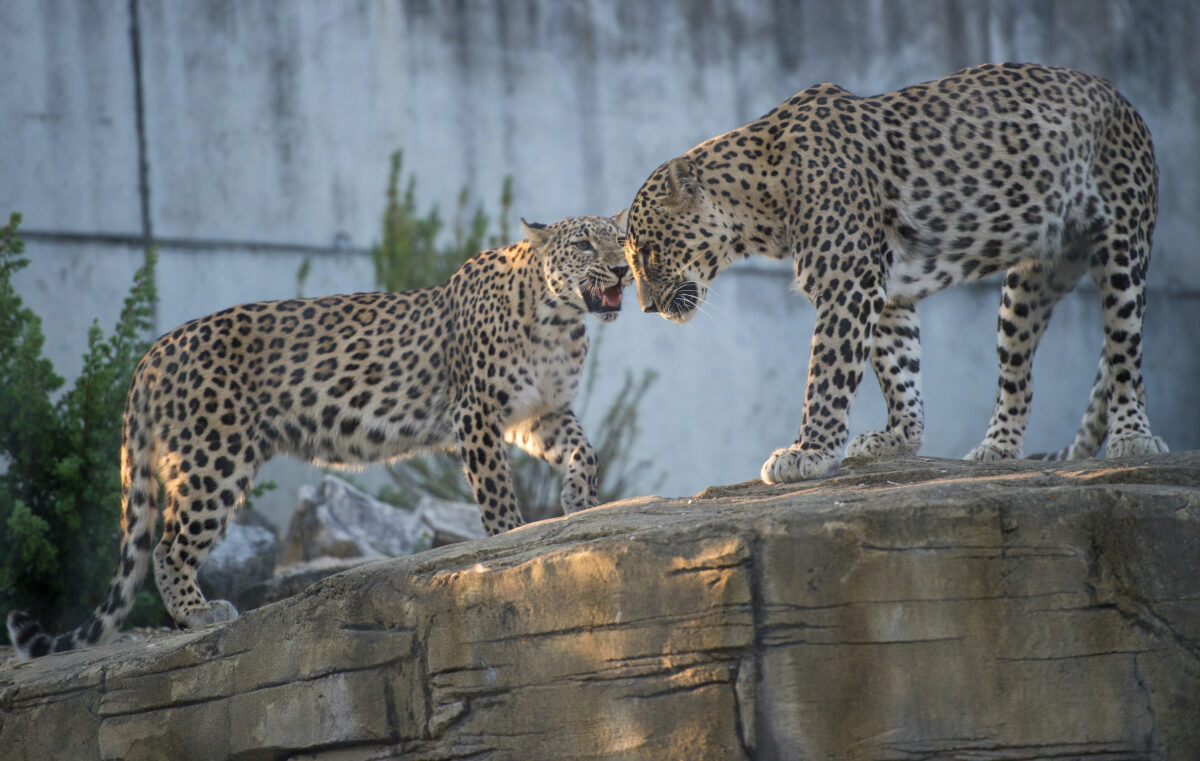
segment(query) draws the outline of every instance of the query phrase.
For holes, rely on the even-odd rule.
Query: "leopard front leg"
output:
[[[923,432],[923,405],[920,370],[921,354],[919,320],[914,304],[889,302],[885,307],[874,329],[871,356],[873,368],[888,408],[888,422],[886,430],[863,433],[853,439],[846,449],[846,457],[876,458],[895,457],[916,453],[920,448]]]
[[[819,306],[812,344],[800,434],[791,446],[776,450],[763,465],[760,475],[765,484],[773,484],[812,479],[833,475],[840,465],[840,454],[848,436],[847,425],[850,405],[863,375],[875,325],[884,307],[885,301],[879,279],[866,274],[858,280],[848,279],[840,282],[839,290],[813,299]]]
[[[569,513],[595,506],[598,502],[597,488],[599,460],[597,453],[590,443],[573,411],[567,409],[523,422],[506,431],[506,439],[531,455],[542,459],[564,473],[560,499],[564,512]]]
[[[458,409],[453,416],[457,448],[464,467],[465,476],[480,508],[484,529],[490,537],[524,524],[517,501],[511,478],[510,453],[500,424],[485,406],[472,404]]]

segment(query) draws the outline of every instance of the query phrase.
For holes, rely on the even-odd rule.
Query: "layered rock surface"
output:
[[[50,657],[0,673],[0,755],[5,759],[531,759],[1042,759],[1195,759],[1200,730],[1200,452],[1116,462],[972,464],[923,458],[845,467],[833,480],[771,487],[756,483],[710,489],[693,499],[636,498],[408,558],[361,565],[221,627]]]

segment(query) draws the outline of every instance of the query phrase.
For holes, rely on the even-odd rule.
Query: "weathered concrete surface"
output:
[[[48,658],[0,674],[3,758],[206,759],[839,759],[1195,759],[1200,727],[1200,452],[1130,461],[980,466],[923,457],[872,467],[850,465],[837,478],[805,485],[716,487],[693,499],[638,498],[523,528],[500,537],[357,567],[223,627]]]

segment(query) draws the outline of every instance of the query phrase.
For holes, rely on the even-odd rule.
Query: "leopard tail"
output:
[[[121,462],[122,496],[122,535],[118,565],[103,601],[88,619],[70,632],[56,636],[45,632],[38,621],[22,611],[11,611],[7,618],[7,627],[11,641],[22,660],[107,642],[118,632],[134,603],[138,588],[146,574],[157,516],[155,466],[156,460],[150,421],[150,393],[135,382],[128,397],[122,435]],[[134,378],[143,370],[139,367]]]

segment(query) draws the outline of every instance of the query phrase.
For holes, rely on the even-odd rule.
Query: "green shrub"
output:
[[[398,191],[399,181],[402,168],[402,151],[392,153],[380,244],[371,247],[377,286],[388,291],[413,290],[446,281],[461,264],[484,248],[504,245],[509,242],[508,217],[511,210],[512,192],[511,177],[504,179],[500,200],[499,233],[489,238],[487,233],[491,221],[481,206],[476,207],[468,222],[463,222],[470,203],[469,190],[465,187],[461,189],[451,231],[453,240],[448,244],[438,241],[444,225],[436,206],[424,215],[419,214],[415,198],[416,177],[410,175],[402,198]]]
[[[147,349],[156,294],[154,285],[155,251],[148,250],[112,334],[106,339],[97,321],[91,324],[82,372],[68,391],[55,397],[64,384],[42,352],[44,341],[41,319],[21,302],[11,277],[27,263],[17,231],[21,215],[13,214],[8,225],[0,230],[0,471],[0,609],[25,609],[55,631],[80,623],[100,600],[106,582],[116,563],[121,506],[119,461],[121,428],[125,399],[135,365]],[[129,621],[134,624],[160,623],[166,614],[155,592],[143,588]]]
[[[415,177],[410,176],[402,196],[399,191],[403,155],[399,151],[392,155],[380,243],[372,247],[377,286],[390,291],[415,289],[446,281],[461,264],[486,246],[494,247],[511,242],[507,221],[512,209],[512,177],[505,178],[501,193],[498,234],[489,236],[490,218],[478,205],[467,223],[463,223],[470,203],[468,188],[461,189],[448,245],[438,240],[444,226],[436,206],[422,215],[415,200]],[[636,377],[627,371],[620,391],[612,398],[596,430],[587,433],[601,457],[598,491],[602,503],[627,496],[635,479],[650,471],[650,460],[631,461],[628,450],[637,436],[637,407],[656,376],[650,369]],[[475,501],[463,477],[460,459],[452,453],[405,459],[386,467],[394,485],[379,496],[398,505],[415,505],[423,494],[468,502]],[[549,464],[515,449],[511,465],[515,491],[525,517],[532,521],[560,514],[559,494],[561,477]],[[598,366],[594,358],[603,334],[593,323],[591,360],[587,378],[575,408],[582,414],[590,403]]]

